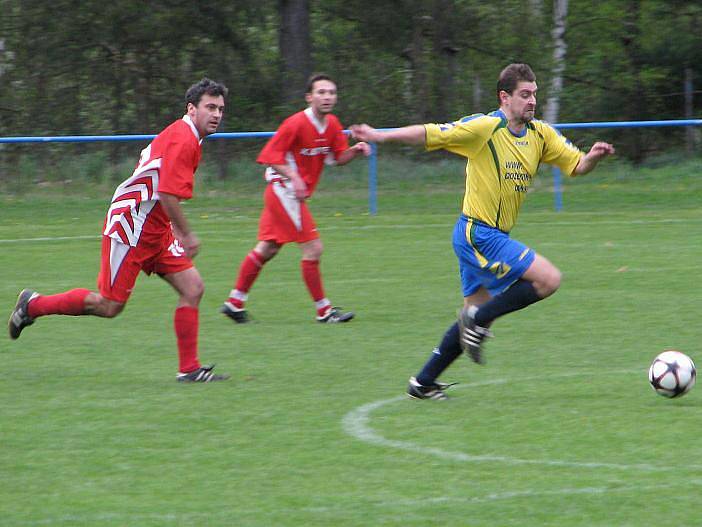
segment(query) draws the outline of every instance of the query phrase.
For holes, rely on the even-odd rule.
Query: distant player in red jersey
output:
[[[313,194],[325,165],[344,165],[360,154],[370,155],[370,146],[362,141],[350,147],[338,118],[331,113],[337,101],[337,86],[328,75],[316,74],[309,79],[305,98],[309,108],[292,115],[284,121],[260,153],[257,162],[267,166],[265,176],[268,183],[264,193],[264,205],[259,224],[258,243],[242,262],[235,285],[220,311],[238,323],[248,322],[249,318],[244,306],[250,289],[265,264],[275,256],[284,244],[295,242],[300,246],[302,254],[301,265],[302,276],[316,307],[318,321],[324,323],[348,322],[355,315],[351,312],[342,312],[333,306],[326,296],[321,279],[320,260],[323,248],[316,226],[305,200]]]
[[[213,374],[213,366],[202,366],[198,359],[199,304],[204,291],[203,281],[192,261],[199,251],[200,243],[185,217],[179,201],[192,198],[195,171],[201,158],[201,144],[206,135],[216,132],[223,115],[227,87],[206,78],[189,88],[185,96],[186,114],[163,130],[142,152],[136,168],[131,176],[117,187],[108,210],[103,231],[101,268],[97,279],[99,292],[77,289],[54,295],[41,295],[27,288],[21,292],[8,322],[10,338],[17,339],[24,327],[33,324],[36,318],[51,314],[86,315],[113,318],[123,310],[140,271],[150,274],[155,272],[173,287],[179,296],[174,318],[179,358],[178,382],[207,382],[227,379],[228,375]]]

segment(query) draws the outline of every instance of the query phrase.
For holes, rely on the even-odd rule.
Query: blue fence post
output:
[[[554,201],[554,205],[556,212],[561,212],[563,204],[562,199],[562,181],[560,169],[554,166],[553,169],[553,179]]]
[[[374,143],[370,143],[371,151],[368,161],[368,186],[369,214],[375,216],[377,213],[377,145]]]

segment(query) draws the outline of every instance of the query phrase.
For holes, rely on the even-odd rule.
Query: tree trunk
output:
[[[472,75],[473,81],[473,88],[472,92],[473,108],[469,111],[464,113],[470,114],[482,112],[481,111],[483,95],[483,91],[481,79],[480,75],[477,72]],[[496,102],[493,98],[489,107],[496,105]]]
[[[283,82],[282,90],[284,99],[289,103],[298,102],[304,93],[306,80],[312,72],[311,43],[310,34],[310,17],[309,0],[279,0],[280,21],[279,38],[279,46],[283,64],[282,78]]]
[[[403,51],[403,56],[408,62],[407,74],[409,102],[414,114],[412,120],[418,122],[426,122],[429,118],[429,102],[430,92],[428,84],[429,78],[429,66],[426,54],[427,39],[430,34],[430,26],[433,18],[420,10],[413,17],[412,43]]]
[[[435,73],[434,83],[436,87],[434,101],[435,99],[433,117],[445,121],[450,117],[449,113],[455,111],[453,103],[455,79],[457,71],[456,58],[458,50],[454,43],[452,0],[436,0],[434,7],[434,22],[433,26],[434,36],[434,55],[439,59],[434,69]]]
[[[568,0],[554,0],[553,11],[553,27],[552,31],[553,45],[553,65],[550,85],[544,113],[545,120],[550,123],[557,123],[559,118],[560,102],[560,98],[563,87],[563,74],[565,70],[566,63],[565,59],[567,51],[567,44],[565,40],[566,26],[566,22],[568,10]]]
[[[629,0],[627,7],[627,14],[625,18],[623,40],[625,53],[629,60],[629,70],[630,78],[633,79],[633,84],[630,88],[628,118],[632,120],[646,120],[645,96],[641,72],[643,65],[640,38],[641,33],[640,22],[640,13],[641,7],[638,0]],[[635,165],[639,165],[644,160],[644,139],[640,128],[635,128],[631,131],[632,139],[632,159]]]

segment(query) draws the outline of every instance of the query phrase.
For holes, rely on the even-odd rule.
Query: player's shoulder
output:
[[[198,133],[194,127],[194,125],[192,125],[184,119],[178,119],[169,125],[158,134],[157,138],[166,139],[166,137],[169,141],[186,142],[198,142]]]
[[[549,135],[553,134],[557,135],[561,135],[559,131],[552,125],[546,121],[538,119],[533,119],[527,123],[527,128],[534,131],[541,136]]]
[[[307,120],[304,114],[304,110],[299,112],[296,112],[290,115],[283,120],[277,128],[277,132],[282,132],[286,134],[294,134],[304,127]]]
[[[478,113],[466,116],[460,119],[458,123],[473,123],[480,126],[491,126],[497,129],[507,126],[507,120],[504,114],[500,110],[486,113]]]
[[[184,119],[179,119],[172,123],[156,136],[151,145],[152,152],[158,157],[168,154],[171,155],[177,151],[181,155],[191,155],[196,156],[201,147],[201,143],[199,139],[197,129]]]
[[[574,150],[579,150],[576,146],[553,125],[546,121],[534,119],[527,124],[527,128],[534,131],[538,136],[541,141],[545,144],[565,144],[570,148]]]
[[[477,113],[462,117],[462,118],[455,122],[455,126],[461,126],[475,130],[480,132],[481,135],[490,135],[507,126],[508,121],[502,112],[498,110],[493,112],[486,113]]]
[[[481,118],[486,115],[481,113],[477,113],[462,117],[456,120],[444,123],[435,123],[437,124],[429,123],[424,126],[431,127],[438,127],[438,130],[442,132],[448,131],[456,127],[460,126],[464,126]]]

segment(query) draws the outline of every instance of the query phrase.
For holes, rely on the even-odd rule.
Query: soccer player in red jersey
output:
[[[38,317],[55,314],[70,315],[90,315],[113,318],[123,310],[140,271],[150,274],[155,272],[173,287],[179,296],[174,318],[179,360],[178,382],[208,382],[228,379],[228,375],[213,374],[213,366],[200,364],[198,357],[199,304],[204,291],[203,281],[192,261],[200,249],[200,241],[191,229],[179,201],[191,199],[193,191],[194,175],[201,157],[201,144],[204,138],[217,130],[223,115],[225,97],[228,91],[224,85],[205,78],[189,88],[185,96],[186,112],[184,116],[167,127],[141,152],[140,159],[132,175],[117,187],[106,216],[102,240],[102,253],[97,293],[86,289],[74,289],[56,295],[41,295],[29,289],[21,292],[8,324],[11,339],[17,339],[24,327],[33,324]]]
[[[267,166],[265,176],[268,183],[264,193],[264,206],[259,223],[258,242],[241,263],[237,280],[220,311],[239,324],[250,319],[244,306],[250,289],[265,264],[275,256],[284,244],[295,242],[300,246],[302,254],[301,265],[302,276],[316,307],[316,320],[322,323],[338,323],[351,321],[353,312],[343,312],[332,306],[324,291],[320,270],[320,259],[323,248],[316,226],[305,200],[313,194],[325,165],[344,165],[360,154],[370,155],[370,146],[362,141],[350,147],[338,118],[331,113],[337,101],[337,86],[331,78],[324,74],[316,74],[309,79],[305,98],[309,108],[292,115],[283,122],[257,158],[257,162]]]

